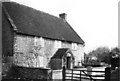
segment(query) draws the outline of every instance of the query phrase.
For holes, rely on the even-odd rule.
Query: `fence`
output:
[[[63,73],[62,71],[63,75],[62,73],[63,77],[63,81],[67,81],[67,80],[72,81],[76,80],[74,81],[84,81],[85,78],[87,81],[98,81],[96,80],[103,81],[110,81],[110,68],[106,68],[105,71],[94,71],[84,70],[70,69],[65,69],[65,67],[63,67]],[[96,73],[94,76],[93,73]]]

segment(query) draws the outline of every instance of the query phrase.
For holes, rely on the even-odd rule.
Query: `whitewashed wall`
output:
[[[15,42],[14,47],[14,63],[17,65],[28,67],[41,67],[45,68],[49,67],[48,64],[50,60],[50,59],[55,53],[59,48],[70,48],[72,51],[75,57],[75,64],[77,65],[78,62],[82,62],[80,61],[85,58],[84,57],[83,55],[84,55],[83,45],[78,44],[80,45],[74,43],[74,44],[66,42],[62,42],[57,40],[45,39],[41,37],[23,36],[25,35],[16,35],[15,37],[14,44]]]

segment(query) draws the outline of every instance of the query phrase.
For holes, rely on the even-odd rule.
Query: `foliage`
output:
[[[111,63],[111,57],[114,55],[120,56],[120,49],[117,47],[114,48],[110,50],[108,47],[100,47],[98,48],[94,50],[93,50],[87,54],[85,54],[85,63],[96,63],[94,64],[98,63],[102,63],[101,62],[109,64]],[[96,57],[98,59],[93,59],[93,57]]]
[[[111,52],[111,57],[112,55],[116,55],[120,56],[120,48],[116,47],[112,49]]]

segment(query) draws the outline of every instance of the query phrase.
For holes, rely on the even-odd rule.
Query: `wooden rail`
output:
[[[105,69],[105,71],[96,71],[98,70],[94,71],[84,70],[70,69],[67,69],[63,68],[63,81],[69,80],[72,81],[76,80],[80,81],[84,81],[82,80],[85,79],[92,81],[102,80],[106,81],[110,81],[110,69]],[[108,74],[109,72],[109,76]],[[96,74],[93,74],[94,73]]]

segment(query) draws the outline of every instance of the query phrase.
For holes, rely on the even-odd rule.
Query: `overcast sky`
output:
[[[78,34],[85,42],[85,47],[84,49],[86,53],[93,50],[94,49],[101,46],[105,46],[111,48],[118,46],[118,1],[120,0],[12,0],[10,1],[15,1],[20,3],[34,8],[38,10],[43,11],[47,13],[51,14],[58,17],[59,14],[62,13],[66,13],[67,15],[67,20],[68,22]]]

